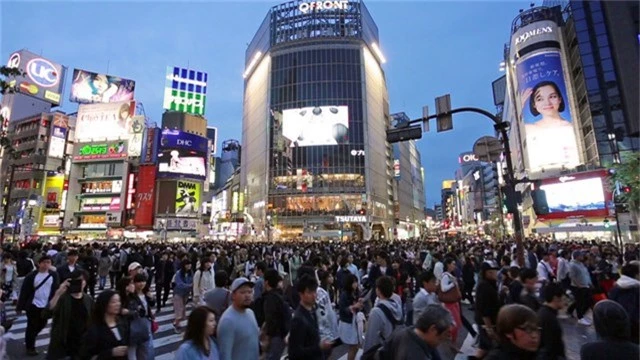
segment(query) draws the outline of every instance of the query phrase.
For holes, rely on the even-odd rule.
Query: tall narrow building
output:
[[[389,108],[386,81],[382,65],[385,60],[380,48],[378,30],[364,3],[360,1],[318,2],[292,1],[271,8],[247,50],[246,55],[241,172],[241,186],[246,204],[245,212],[257,235],[267,239],[316,238],[361,238],[366,239],[387,237],[393,225],[393,185],[391,179],[392,148],[386,141],[385,132],[389,125]]]

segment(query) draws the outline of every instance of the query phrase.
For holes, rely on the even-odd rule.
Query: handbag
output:
[[[151,332],[155,334],[159,329],[159,325],[157,321],[153,320],[151,322]]]
[[[445,292],[441,291],[441,286],[438,286],[437,291],[438,300],[443,303],[456,303],[460,301],[462,297],[459,286],[456,283],[455,286],[449,290]]]
[[[150,339],[149,329],[147,324],[149,320],[145,317],[136,317],[132,320],[131,320],[129,325],[130,329],[130,340],[131,344],[140,344],[145,342]]]

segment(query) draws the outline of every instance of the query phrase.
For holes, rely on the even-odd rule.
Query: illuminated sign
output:
[[[176,230],[195,230],[198,228],[199,220],[194,219],[178,218],[174,218],[168,217],[170,218],[156,218],[155,223],[155,228],[159,229]]]
[[[204,72],[197,71],[176,67],[167,67],[163,108],[167,110],[183,112],[198,115],[204,115],[206,102],[207,81],[208,75]]]
[[[298,9],[303,13],[313,12],[317,11],[340,10],[344,10],[348,9],[349,3],[348,1],[316,1],[312,2],[304,2],[299,5]]]
[[[131,80],[109,75],[96,73],[78,69],[74,69],[70,98],[71,102],[86,103],[102,103],[128,101],[134,100],[135,81]]]
[[[126,102],[108,103],[83,104],[78,107],[78,111],[75,134],[75,141],[80,142],[87,142],[95,140],[128,139],[133,122],[134,113],[136,108],[135,101],[124,101]]]
[[[116,142],[111,142],[95,144],[89,144],[81,146],[77,146],[78,150],[73,160],[77,161],[98,160],[123,158],[127,157],[126,144],[123,140]]]
[[[545,27],[537,28],[532,30],[526,31],[523,33],[517,36],[515,40],[515,45],[517,45],[523,43],[527,41],[531,38],[539,35],[551,33],[553,32],[553,28],[551,26],[547,26]]]
[[[320,106],[318,107],[310,107],[289,109],[283,110],[283,118],[282,135],[290,141],[290,147],[298,147],[322,145],[334,145],[345,144],[349,142],[349,112],[347,106]]]
[[[479,161],[479,158],[473,153],[464,153],[459,156],[459,163],[464,164],[470,162],[475,162]]]
[[[353,149],[355,150],[351,150],[350,154],[352,155],[350,156],[365,156],[365,151],[363,150],[357,150]]]
[[[177,186],[175,207],[177,216],[187,216],[194,217],[198,215],[198,210],[200,206],[201,198],[201,184],[199,183],[187,181],[178,181]]]
[[[394,159],[393,163],[394,177],[396,178],[400,178],[400,160],[398,159]]]
[[[59,64],[55,63],[27,50],[20,50],[10,55],[7,65],[10,68],[16,68],[22,71],[24,75],[8,77],[7,81],[10,87],[21,93],[41,99],[56,105],[60,104],[64,81],[64,77],[66,68]]]
[[[363,223],[367,222],[367,217],[364,215],[353,215],[349,216],[335,216],[335,222],[342,223],[350,222],[359,223]]]

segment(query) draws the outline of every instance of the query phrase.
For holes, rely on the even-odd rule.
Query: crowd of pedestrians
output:
[[[34,341],[50,319],[53,325],[46,359],[154,359],[153,339],[158,327],[155,317],[172,297],[175,333],[184,333],[184,342],[175,353],[176,359],[272,360],[287,355],[289,359],[326,360],[339,345],[347,348],[347,360],[364,359],[441,359],[442,347],[458,352],[463,327],[474,339],[475,359],[565,359],[566,354],[559,317],[575,317],[579,326],[594,326],[600,340],[582,346],[582,359],[602,359],[609,355],[627,359],[638,358],[640,293],[639,250],[635,244],[620,250],[608,243],[582,242],[526,241],[524,264],[518,264],[513,242],[461,239],[453,241],[349,242],[310,242],[254,243],[208,242],[168,244],[159,243],[35,244],[22,248],[8,246],[2,249],[1,301],[16,303],[17,314],[26,313],[25,356],[37,355]],[[463,306],[475,313],[473,319],[465,318]],[[4,316],[0,325],[8,329],[12,322]]]

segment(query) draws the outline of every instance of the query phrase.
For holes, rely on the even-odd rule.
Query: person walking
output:
[[[611,300],[602,300],[595,305],[593,311],[594,324],[599,340],[585,344],[580,348],[580,356],[581,360],[622,359],[640,359],[640,347],[630,341],[630,323],[628,314],[620,304]]]
[[[27,321],[27,325],[25,335],[25,340],[26,352],[28,356],[37,356],[38,354],[35,348],[36,336],[43,330],[47,323],[48,319],[43,313],[56,292],[60,284],[57,272],[50,270],[51,264],[51,257],[44,255],[39,260],[38,265],[38,269],[26,276],[21,289],[16,309],[17,316],[20,316],[23,311],[26,311]]]
[[[259,340],[259,328],[254,314],[250,307],[253,299],[252,293],[254,283],[243,277],[239,277],[234,280],[230,288],[232,300],[232,304],[223,314],[220,320],[218,328],[218,342],[221,360],[255,360],[259,358],[260,347]]]
[[[590,307],[591,301],[591,290],[592,286],[591,277],[589,271],[584,263],[585,259],[583,252],[578,250],[573,252],[573,259],[570,263],[569,270],[569,274],[571,281],[571,289],[575,299],[575,303],[570,306],[567,312],[572,315],[574,307],[576,309],[579,324],[590,327],[591,323],[587,318],[583,317]]]
[[[120,297],[117,292],[110,290],[106,290],[99,294],[96,300],[92,317],[92,322],[83,338],[81,354],[81,359],[98,359],[127,360],[127,354],[129,334],[127,325],[119,320],[121,309]]]
[[[499,342],[498,347],[492,350],[485,358],[487,360],[535,360],[538,355],[538,350],[540,342],[540,330],[539,319],[535,312],[528,307],[520,304],[512,304],[501,307],[497,319],[496,332]]]
[[[175,283],[173,301],[173,305],[175,317],[173,323],[174,331],[177,333],[181,332],[180,322],[186,318],[186,304],[193,285],[193,273],[191,269],[191,261],[185,258],[181,263],[181,267],[175,275]]]
[[[180,345],[176,353],[175,360],[219,360],[220,356],[218,347],[214,337],[217,324],[215,314],[207,307],[201,306],[194,309],[189,316],[184,338],[184,343]]]
[[[453,274],[456,268],[456,264],[455,259],[448,257],[443,261],[444,271],[440,283],[441,301],[446,309],[450,311],[455,323],[451,333],[451,339],[454,346],[456,345],[458,332],[462,324],[460,305],[459,302],[461,298],[461,292],[456,278]],[[441,298],[449,295],[446,294],[452,294],[446,301]]]
[[[562,328],[558,318],[558,311],[563,308],[563,299],[564,291],[561,284],[551,283],[545,286],[542,290],[542,294],[544,302],[538,312],[538,316],[540,320],[541,334],[541,339],[538,360],[561,360],[565,359],[565,352],[564,343],[562,339]]]
[[[283,297],[282,288],[283,279],[278,270],[270,268],[266,272],[264,277],[265,283],[265,291],[263,295],[263,299],[264,323],[262,327],[261,336],[266,339],[266,360],[279,360],[286,346],[285,339],[289,332],[291,317],[291,313],[289,307],[285,302]]]
[[[200,305],[204,305],[204,294],[211,289],[215,288],[214,273],[212,266],[212,262],[210,257],[204,256],[200,261],[200,268],[196,271],[194,275],[193,288],[193,300],[195,304]]]
[[[103,249],[100,255],[100,258],[98,264],[99,289],[101,291],[105,289],[107,277],[109,275],[112,264],[112,260],[109,254],[107,249]],[[113,280],[110,281],[115,281],[115,277]]]

